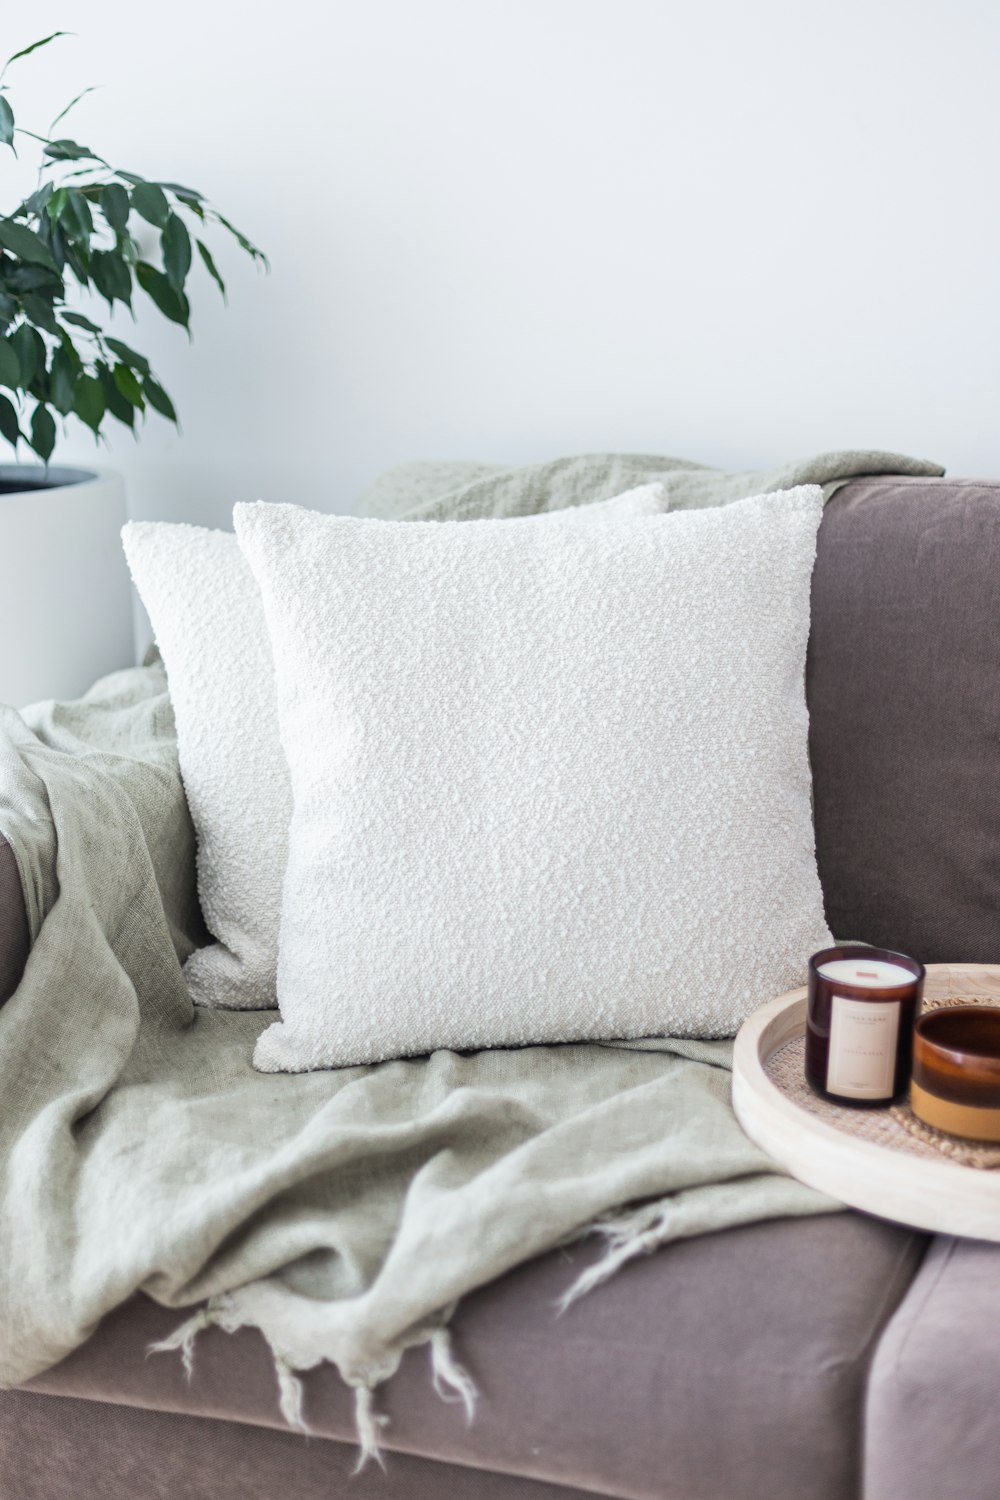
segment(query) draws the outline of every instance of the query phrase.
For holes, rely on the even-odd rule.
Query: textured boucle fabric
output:
[[[377,522],[260,504],[235,508],[237,535],[261,588],[272,641],[283,742],[289,758],[294,804],[281,930],[278,984],[282,1020],[261,1035],[254,1063],[272,1071],[350,1065],[431,1051],[647,1035],[724,1036],[765,999],[799,982],[804,956],[829,942],[813,848],[804,685],[810,581],[823,496],[815,485],[694,513],[638,517],[600,528]]]
[[[198,891],[206,923],[216,942],[193,953],[185,968],[185,978],[197,1004],[250,1009],[273,1008],[280,899],[291,801],[274,706],[273,673],[259,593],[233,535],[187,525],[138,522],[123,527],[123,544],[135,584],[149,615],[166,668],[176,720],[181,773],[197,837]]]
[[[206,923],[217,942],[193,953],[184,973],[196,1004],[258,1010],[276,1005],[276,968],[282,883],[286,864],[291,801],[286,762],[280,743],[271,654],[259,591],[233,535],[182,524],[130,523],[121,532],[127,559],[166,665],[176,720],[181,770],[198,841],[198,889]],[[662,486],[652,482],[584,509],[527,518],[530,525],[599,526],[627,516],[656,513],[664,507]]]

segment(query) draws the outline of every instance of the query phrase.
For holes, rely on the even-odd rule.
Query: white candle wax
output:
[[[817,969],[818,974],[826,979],[860,987],[878,989],[895,987],[916,982],[916,977],[908,970],[897,964],[883,960],[856,958],[827,961]]]

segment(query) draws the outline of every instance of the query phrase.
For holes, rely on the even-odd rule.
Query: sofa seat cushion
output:
[[[454,1349],[482,1393],[470,1427],[460,1406],[445,1404],[433,1391],[426,1348],[409,1351],[397,1376],[378,1392],[386,1448],[403,1454],[634,1500],[845,1500],[858,1494],[863,1387],[872,1349],[919,1266],[926,1241],[915,1233],[849,1212],[828,1217],[771,1221],[672,1245],[623,1268],[613,1279],[557,1317],[557,1299],[598,1252],[592,1243],[539,1258],[464,1299],[453,1320]],[[270,1354],[256,1331],[227,1335],[214,1327],[199,1336],[190,1384],[176,1355],[146,1356],[147,1345],[176,1328],[180,1316],[137,1298],[104,1321],[87,1345],[24,1390],[233,1421],[283,1432]],[[318,1435],[353,1444],[352,1396],[330,1366],[306,1375],[305,1418]],[[386,1495],[408,1493],[390,1482]],[[0,1392],[0,1438],[6,1399]]]
[[[1000,1346],[995,1328],[1000,1301],[1000,1245],[942,1237],[935,1240],[920,1271],[889,1324],[877,1352],[871,1376],[865,1431],[865,1494],[872,1500],[995,1500],[1000,1490],[1000,1425],[997,1420],[997,1402],[1000,1391]]]
[[[0,1495],[5,1500],[388,1500],[403,1495],[406,1500],[594,1500],[594,1495],[557,1485],[439,1463],[402,1454],[393,1454],[390,1480],[375,1464],[354,1475],[356,1453],[346,1443],[306,1442],[295,1433],[71,1398],[43,1399],[16,1391],[0,1394]]]

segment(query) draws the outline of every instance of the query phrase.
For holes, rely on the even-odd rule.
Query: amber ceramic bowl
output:
[[[913,1067],[910,1094],[910,1106],[919,1118],[938,1129],[967,1139],[1000,1142],[1000,1006],[957,1006],[928,1011],[917,1019],[913,1040]]]

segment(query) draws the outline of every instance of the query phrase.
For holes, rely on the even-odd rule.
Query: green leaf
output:
[[[32,416],[29,443],[46,465],[55,445],[56,435],[56,425],[52,414],[44,404],[38,403]]]
[[[64,348],[59,348],[54,353],[51,366],[49,387],[51,403],[61,415],[66,416],[74,409],[74,391],[76,380],[76,370],[70,356]]]
[[[78,189],[67,189],[67,198],[59,218],[65,232],[74,239],[88,242],[93,234],[93,219],[88,202]]]
[[[83,328],[94,334],[101,334],[101,329],[95,323],[83,314],[73,311],[66,311],[61,314],[64,322]]]
[[[163,273],[148,263],[140,260],[136,267],[136,275],[142,289],[149,295],[163,315],[187,328],[189,324],[190,309],[186,296],[181,292],[177,292]]]
[[[151,224],[161,229],[166,225],[170,210],[168,201],[162,190],[154,183],[140,181],[133,189],[131,197],[134,209]]]
[[[88,86],[75,96],[52,121],[49,127],[49,134],[53,132],[57,124],[61,122],[82,98],[95,90],[97,86]]]
[[[130,210],[129,197],[127,191],[120,184],[112,183],[101,190],[99,202],[107,221],[117,233],[123,233],[127,226]]]
[[[18,311],[18,304],[16,299],[12,296],[5,292],[0,292],[0,323],[9,324],[14,318]]]
[[[66,261],[66,240],[62,229],[58,223],[49,218],[47,214],[43,213],[38,220],[38,233],[48,247],[55,263],[61,273]]]
[[[12,62],[29,55],[60,37],[73,34],[63,30],[59,30],[50,34],[10,56],[4,66],[5,70]]]
[[[21,323],[10,336],[10,342],[18,358],[20,370],[19,386],[23,389],[28,389],[41,371],[45,371],[46,359],[46,351],[44,343],[39,334],[26,323]]]
[[[184,281],[190,269],[192,258],[191,242],[187,229],[178,215],[170,213],[161,235],[161,246],[165,270],[170,283],[178,293],[183,292]]]
[[[245,235],[230,221],[224,216],[216,211],[216,217],[218,221],[230,234],[234,236],[239,244],[255,261],[260,263],[267,270],[271,269],[266,255]]]
[[[0,434],[10,443],[16,447],[20,434],[17,412],[13,405],[8,398],[0,395]]]
[[[84,363],[78,351],[70,333],[65,327],[59,326],[58,333],[61,349],[69,359],[75,375],[79,375],[83,371]]]
[[[103,362],[99,362],[97,368],[109,410],[116,419],[134,431],[136,409],[123,395],[116,384],[112,373]]]
[[[141,386],[134,372],[127,366],[123,364],[116,364],[113,371],[113,377],[118,390],[132,405],[140,409],[144,409],[144,401]]]
[[[92,254],[90,269],[94,282],[100,294],[106,298],[110,307],[116,299],[130,306],[131,302],[132,286],[131,274],[127,265],[121,256],[115,252],[98,250]]]
[[[146,358],[139,354],[122,341],[114,337],[108,336],[105,341],[107,345],[124,365],[144,376],[149,374],[150,367]]]
[[[20,383],[21,370],[16,351],[9,341],[0,341],[0,385],[4,385],[16,390]]]
[[[65,210],[68,200],[69,190],[65,185],[55,189],[46,205],[46,212],[52,221],[57,221]]]
[[[76,383],[73,411],[96,435],[107,408],[107,401],[104,388],[99,378],[85,374],[79,377]]]
[[[9,103],[4,96],[0,93],[0,144],[13,146],[14,130],[15,121],[13,112]]]
[[[49,249],[35,232],[23,224],[11,218],[0,218],[0,245],[22,260],[43,266],[55,272],[56,267]]]
[[[53,160],[62,161],[90,160],[99,162],[103,164],[103,159],[98,156],[88,147],[68,138],[46,142],[42,154]]]
[[[180,197],[197,201],[203,200],[204,195],[188,187],[172,182],[160,182],[159,186],[168,191]]]
[[[160,414],[176,424],[178,421],[176,411],[170,398],[164,389],[150,376],[146,376],[143,382],[144,393],[151,407]]]
[[[54,185],[50,180],[27,198],[23,206],[27,213],[33,215],[39,215],[45,210],[55,191]]]
[[[11,290],[18,293],[43,290],[54,296],[62,291],[62,280],[55,274],[42,267],[35,265],[16,264],[10,269],[5,271],[3,278],[5,285]]]
[[[196,242],[202,260],[209,274],[217,284],[224,301],[227,297],[225,284],[217,268],[213,258],[207,246],[199,238]]]
[[[66,242],[66,259],[78,282],[83,286],[89,286],[90,275],[89,270],[89,255],[82,245]]]
[[[26,316],[34,326],[54,335],[58,334],[58,327],[53,310],[52,303],[36,293],[27,293],[21,298]]]

